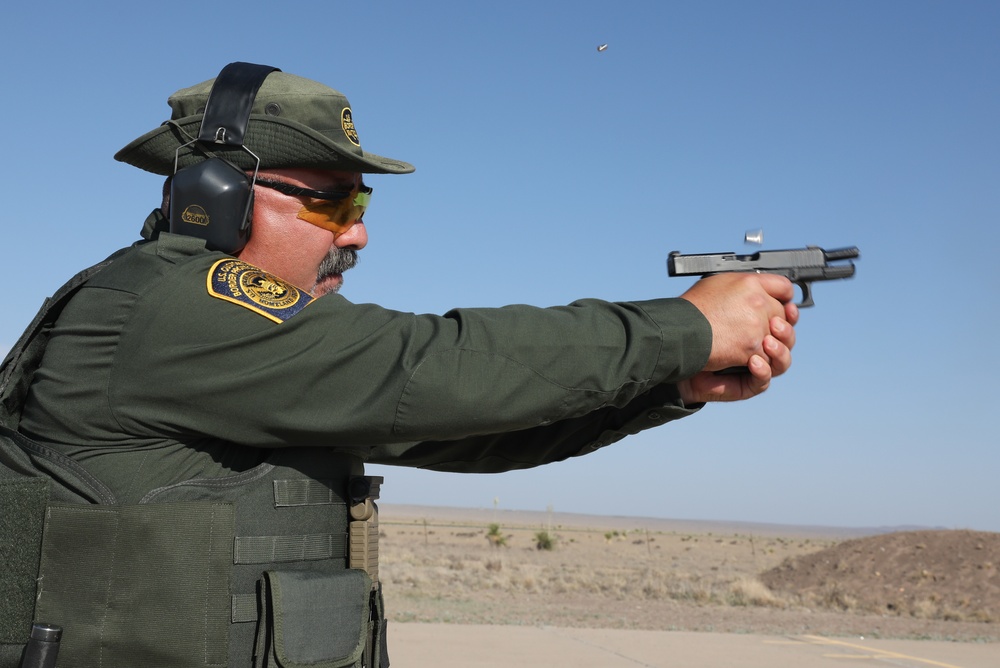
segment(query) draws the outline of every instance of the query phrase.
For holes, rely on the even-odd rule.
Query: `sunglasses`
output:
[[[356,223],[362,220],[365,211],[370,201],[373,189],[359,182],[350,191],[322,191],[305,188],[281,182],[257,178],[255,184],[292,196],[308,198],[319,202],[306,204],[298,213],[299,218],[339,235],[347,231]]]

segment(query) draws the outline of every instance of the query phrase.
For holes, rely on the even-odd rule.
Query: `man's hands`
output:
[[[785,372],[791,366],[791,351],[795,342],[794,327],[800,314],[794,302],[794,286],[787,278],[771,274],[728,273],[705,277],[680,296],[698,308],[709,321],[713,332],[712,348],[706,368],[697,375],[680,382],[678,386],[683,400],[688,404],[715,401],[734,401],[748,399],[766,390],[772,378]],[[747,367],[747,373],[714,374],[714,372],[734,367]]]

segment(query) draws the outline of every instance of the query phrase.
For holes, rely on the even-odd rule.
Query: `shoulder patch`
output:
[[[313,300],[312,296],[300,290],[291,284],[248,263],[230,258],[216,262],[210,269],[207,280],[207,288],[210,295],[245,307],[276,322],[283,322],[300,311]]]

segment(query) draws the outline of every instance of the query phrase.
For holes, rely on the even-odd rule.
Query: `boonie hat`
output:
[[[260,168],[310,168],[367,173],[407,173],[415,171],[411,164],[362,151],[348,99],[341,93],[318,82],[275,70],[265,78],[254,99],[243,145],[260,158]],[[176,153],[178,169],[197,163],[208,157],[203,149],[193,145],[183,148],[177,155],[177,149],[198,137],[205,107],[215,78],[178,91],[167,99],[172,111],[171,118],[156,129],[134,140],[115,154],[115,159],[147,171],[166,176],[174,173]],[[252,170],[256,166],[253,157],[238,147],[214,147],[210,149],[243,169]]]

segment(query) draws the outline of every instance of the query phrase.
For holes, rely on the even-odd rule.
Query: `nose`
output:
[[[361,220],[352,226],[352,227],[335,238],[334,245],[339,248],[347,248],[355,250],[361,250],[367,245],[368,237],[365,225]]]

